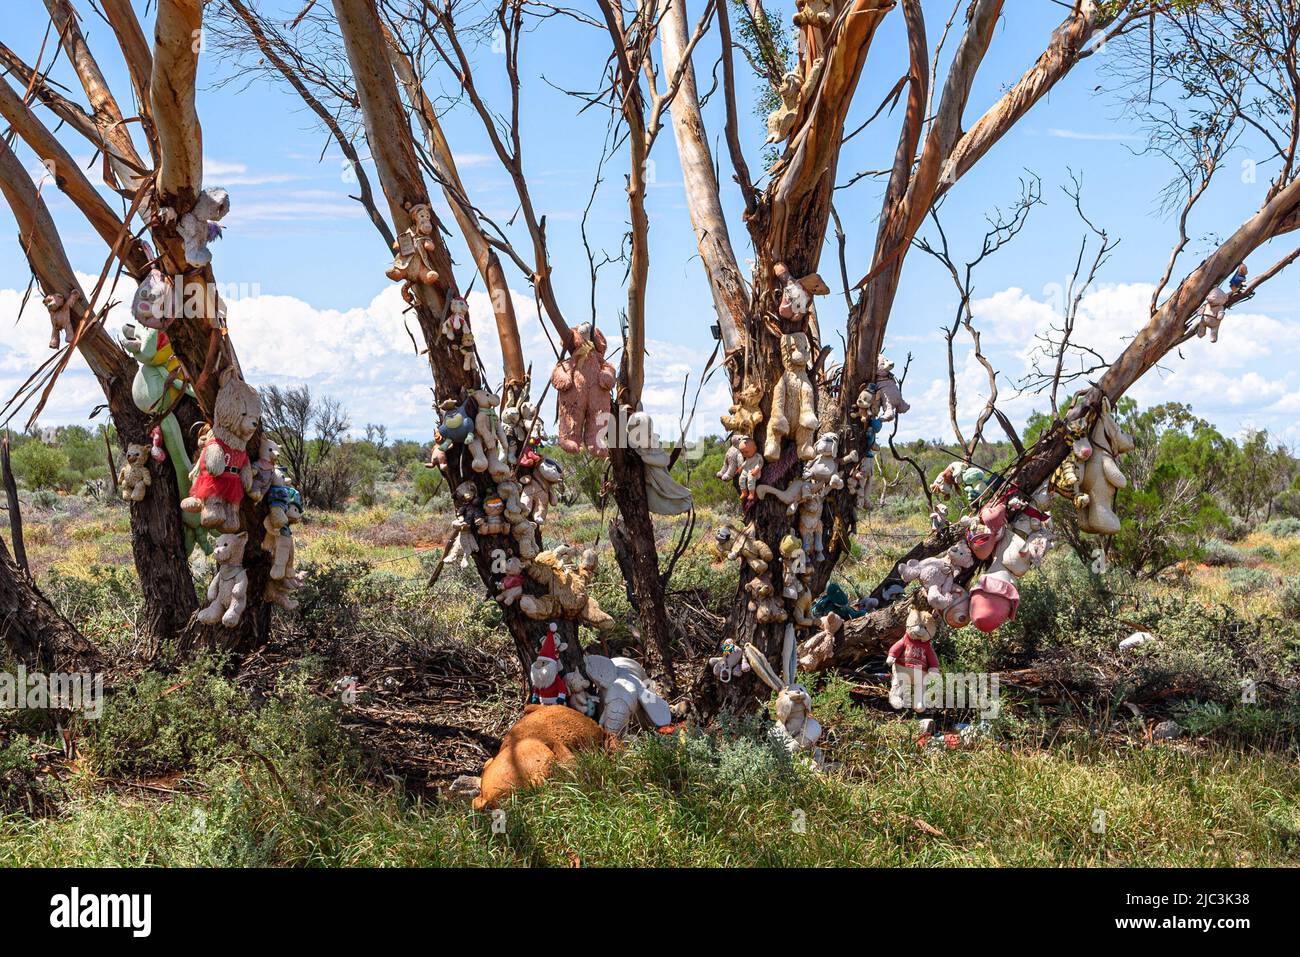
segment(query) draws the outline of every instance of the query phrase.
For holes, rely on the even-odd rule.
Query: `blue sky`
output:
[[[386,422],[391,434],[426,440],[433,428],[427,370],[404,331],[396,291],[382,274],[389,255],[354,201],[340,154],[291,92],[259,82],[217,84],[232,73],[230,65],[206,54],[200,62],[199,112],[204,128],[207,185],[228,187],[233,200],[225,237],[215,246],[217,275],[231,293],[231,327],[247,373],[256,384],[305,382],[344,401],[358,430],[367,422]],[[1173,173],[1165,160],[1136,154],[1144,140],[1133,119],[1102,86],[1108,50],[1085,63],[1024,119],[951,193],[942,217],[958,260],[974,255],[993,206],[1013,203],[1026,169],[1042,177],[1045,200],[1014,243],[982,266],[976,277],[976,314],[987,351],[1003,374],[1001,407],[1018,423],[1041,401],[1014,393],[1035,331],[1051,321],[1083,232],[1062,187],[1072,169],[1083,177],[1088,214],[1122,242],[1084,308],[1080,337],[1111,359],[1144,319],[1152,284],[1162,272],[1177,226],[1158,209],[1157,193]],[[595,109],[576,116],[576,101],[556,89],[593,89],[608,51],[603,32],[556,18],[525,38],[523,46],[524,160],[536,204],[546,214],[558,296],[571,322],[589,318],[590,284],[579,228],[605,131],[605,116]],[[1227,319],[1218,345],[1195,342],[1133,390],[1138,401],[1184,400],[1228,433],[1263,426],[1288,443],[1300,439],[1296,274],[1284,274]],[[685,376],[692,396],[711,346],[712,305],[696,253],[670,126],[656,144],[649,200],[652,251],[646,403],[666,437],[675,431]],[[957,301],[946,274],[918,250],[909,256],[885,349],[898,363],[914,354],[905,392],[914,407],[900,427],[901,437],[949,438],[945,352],[939,327],[950,322]],[[48,330],[43,312],[31,308],[15,323],[27,275],[7,209],[0,208],[0,389],[7,397],[44,356]],[[1064,12],[1050,0],[1018,0],[1000,23],[967,112],[968,126],[1034,60]],[[471,198],[500,222],[514,213],[514,194],[474,116],[461,106],[443,120]],[[1239,172],[1249,147],[1234,157],[1191,221],[1191,243],[1176,276],[1203,257],[1212,234],[1226,234],[1256,209],[1267,185],[1267,168],[1251,183]],[[851,127],[870,114],[906,67],[902,18],[894,11],[877,34],[850,118]],[[848,237],[848,271],[854,281],[867,270],[881,185],[870,178],[836,196]],[[596,249],[617,250],[627,220],[622,178],[625,156],[609,163],[588,224]],[[883,116],[845,147],[837,179],[889,164],[899,117]],[[76,269],[93,277],[103,265],[104,248],[49,185],[45,190]],[[43,423],[83,422],[100,397],[80,364],[62,379]],[[47,21],[41,0],[12,0],[5,41],[30,62],[40,48]],[[542,378],[553,361],[524,277],[513,275],[529,358]],[[89,39],[119,96],[129,87],[109,29],[81,2]],[[833,237],[824,250],[821,271],[834,290],[818,309],[828,342],[837,343],[844,315]],[[503,60],[488,44],[476,51],[477,82],[491,103],[509,104]],[[598,321],[613,330],[625,299],[620,266],[603,269],[596,293]],[[982,403],[983,376],[959,339],[958,364],[965,426]],[[727,396],[717,378],[702,393],[696,431],[713,432]],[[741,259],[749,254],[723,147],[724,199]],[[486,300],[470,297],[486,362],[499,369]],[[752,170],[761,169],[763,122],[752,116],[743,132]],[[704,89],[718,52],[711,34],[697,58]],[[287,19],[301,8],[301,0],[262,0],[259,7]],[[710,138],[722,136],[720,96],[705,107]],[[462,243],[452,240],[462,288],[474,277]],[[952,4],[927,0],[933,39]],[[740,60],[740,103],[747,117],[754,82]],[[454,93],[454,79],[435,72],[426,85]],[[75,88],[70,70],[61,62],[54,77]],[[1261,255],[1250,263],[1258,272],[1277,256]],[[89,150],[65,138],[76,156],[89,160]],[[767,5],[788,19],[794,3]],[[703,7],[689,0],[692,23]]]

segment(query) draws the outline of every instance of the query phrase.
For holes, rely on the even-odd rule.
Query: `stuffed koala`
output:
[[[184,243],[186,261],[193,267],[207,266],[213,258],[207,244],[221,236],[221,227],[216,224],[229,212],[230,202],[227,190],[219,188],[202,190],[192,210],[181,216],[178,231]]]
[[[240,532],[236,534],[223,534],[218,537],[213,547],[213,558],[218,566],[206,594],[211,603],[196,614],[196,619],[202,624],[213,625],[219,622],[225,627],[234,628],[239,625],[246,607],[248,587],[247,572],[241,567],[248,538],[248,532]]]
[[[151,447],[140,444],[132,443],[127,446],[124,463],[119,472],[118,479],[121,498],[129,502],[142,502],[152,481],[147,466]]]

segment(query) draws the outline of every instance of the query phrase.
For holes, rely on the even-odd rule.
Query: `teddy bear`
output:
[[[510,469],[506,454],[507,440],[496,409],[500,406],[501,400],[499,396],[485,389],[478,389],[469,393],[474,405],[474,437],[478,441],[470,443],[473,470],[477,472],[487,471],[495,481],[509,475]]]
[[[511,527],[504,517],[505,503],[499,496],[490,496],[484,500],[482,508],[483,514],[477,517],[475,524],[476,531],[479,536],[492,536],[510,533]]]
[[[912,607],[908,614],[905,635],[888,650],[886,662],[893,669],[888,700],[893,708],[900,709],[907,706],[909,696],[912,707],[919,712],[925,710],[923,689],[937,676],[939,662],[931,643],[937,629],[937,620],[931,612]]]
[[[804,332],[782,334],[780,349],[784,371],[774,387],[765,445],[765,458],[769,461],[780,459],[782,440],[790,436],[796,443],[798,458],[805,461],[814,458],[813,439],[819,423],[814,404],[814,390],[807,373],[811,359],[809,338]]]
[[[1211,343],[1217,342],[1218,331],[1225,314],[1229,296],[1220,287],[1216,287],[1208,293],[1198,317],[1195,328],[1195,332],[1198,338],[1203,338],[1209,330]]]
[[[786,73],[776,91],[782,102],[768,117],[767,124],[769,135],[764,145],[772,145],[788,139],[793,132],[802,102],[815,90],[819,82],[824,59],[817,57],[810,65],[807,78],[801,80],[799,73],[792,71]]]
[[[57,350],[60,346],[60,332],[68,345],[72,345],[75,338],[75,330],[71,315],[72,306],[80,297],[80,291],[74,287],[67,294],[54,293],[44,297],[43,304],[49,313],[52,332],[49,348]]]
[[[796,280],[784,263],[775,263],[774,272],[781,289],[781,299],[777,313],[785,320],[801,320],[806,318],[812,309],[814,295],[829,295],[830,289],[816,272]]]
[[[754,524],[750,523],[742,529],[737,529],[733,526],[724,526],[732,533],[733,543],[727,556],[728,560],[744,560],[755,574],[761,575],[766,572],[773,557],[770,547],[758,537]]]
[[[598,458],[607,457],[606,428],[610,405],[609,394],[616,381],[616,370],[605,358],[607,344],[602,332],[589,323],[584,323],[571,329],[573,344],[571,354],[560,359],[552,371],[550,381],[557,393],[558,443],[565,452],[576,453],[585,448]]]
[[[212,255],[208,248],[208,243],[219,238],[223,229],[217,224],[230,210],[229,195],[225,189],[215,188],[202,190],[193,208],[180,218],[178,232],[183,242],[186,261],[192,267],[202,267],[211,263]]]
[[[475,348],[467,301],[462,296],[452,296],[448,303],[448,313],[441,326],[441,333],[451,342],[458,345],[462,353],[464,370],[469,371],[475,369]]]
[[[563,474],[560,464],[548,458],[540,461],[532,471],[520,477],[521,502],[526,512],[537,525],[546,523],[551,503],[558,500],[558,488],[563,484]]]
[[[893,374],[894,363],[882,355],[878,358],[875,380],[872,384],[875,397],[875,416],[885,422],[889,422],[910,410],[910,404],[903,399],[900,386]]]
[[[845,620],[838,614],[832,611],[822,616],[819,621],[822,629],[798,645],[797,651],[799,667],[807,671],[818,671],[831,661],[834,655],[835,639]]]
[[[660,696],[654,683],[650,681],[641,665],[633,659],[618,657],[611,658],[593,654],[584,656],[584,667],[592,682],[600,691],[600,726],[611,734],[622,735],[634,718],[641,717],[655,728],[664,728],[672,723],[672,713],[666,701]]]
[[[728,414],[721,416],[720,420],[723,426],[728,432],[751,435],[764,418],[760,408],[764,385],[756,378],[742,385],[729,409]]]
[[[796,0],[796,11],[792,19],[795,26],[824,31],[834,22],[835,17],[831,0]]]
[[[541,783],[551,772],[555,764],[571,762],[575,751],[614,745],[614,738],[592,719],[569,707],[556,705],[528,705],[520,718],[506,734],[496,755],[485,764],[481,774],[479,794],[471,803],[475,811],[496,808],[502,799],[518,788]]]
[[[247,532],[221,534],[214,543],[212,556],[218,566],[206,593],[210,604],[196,613],[197,621],[208,626],[220,622],[225,628],[234,628],[239,625],[246,607],[248,587],[248,578],[242,563],[248,538]]]
[[[526,616],[535,620],[559,618],[575,619],[599,631],[609,631],[616,623],[588,593],[588,584],[598,565],[598,555],[593,549],[586,549],[581,554],[577,567],[572,567],[558,550],[541,551],[526,567],[527,574],[549,590],[545,596],[524,595],[519,598],[519,607]]]
[[[503,574],[498,586],[497,598],[499,603],[504,606],[510,606],[523,595],[523,586],[525,579],[523,572],[523,565],[518,557],[512,556],[504,563]]]
[[[130,502],[142,502],[152,481],[147,465],[149,458],[149,446],[132,443],[127,445],[124,462],[118,474],[120,494],[123,500]]]
[[[899,574],[905,582],[918,581],[932,610],[942,612],[964,596],[964,591],[956,582],[957,575],[974,564],[974,556],[965,541],[957,541],[944,555],[918,560],[910,560],[899,567]]]
[[[431,286],[438,282],[439,274],[432,266],[432,255],[436,249],[436,244],[432,237],[434,230],[432,211],[428,205],[404,203],[410,219],[410,225],[398,237],[392,245],[395,255],[392,264],[385,272],[389,280],[402,282],[402,296],[409,303],[415,304],[415,297],[411,287],[415,285]]]
[[[278,580],[294,577],[294,541],[291,526],[300,522],[303,514],[302,498],[297,489],[284,485],[278,485],[270,489],[267,498],[269,509],[263,524],[266,532],[261,546],[272,556],[272,564],[269,572],[270,578]]]
[[[537,524],[529,518],[528,509],[523,500],[521,484],[513,480],[498,482],[497,493],[504,503],[503,517],[510,527],[510,532],[515,540],[517,549],[520,555],[526,562],[531,560],[538,554],[537,541]]]
[[[257,391],[235,375],[228,373],[218,392],[209,435],[199,454],[198,474],[181,506],[185,512],[200,512],[202,527],[235,533],[240,528],[239,506],[246,491],[252,487],[253,472],[246,447],[258,427],[261,414],[260,398]]]
[[[133,296],[131,312],[134,319],[145,327],[161,331],[169,327],[174,320],[176,311],[173,282],[157,267],[150,269],[146,276],[140,281]]]
[[[256,502],[261,502],[271,488],[285,485],[285,477],[278,467],[279,446],[265,433],[260,440],[258,460],[254,464],[253,478],[249,490],[250,497]]]
[[[748,609],[755,614],[756,619],[760,624],[785,622],[788,616],[782,601],[776,597],[769,570],[755,576],[744,587],[750,598]]]
[[[1134,439],[1123,431],[1113,418],[1109,399],[1103,397],[1101,410],[1097,414],[1090,436],[1093,454],[1085,463],[1081,489],[1088,497],[1088,505],[1079,517],[1079,530],[1092,534],[1113,535],[1120,530],[1122,524],[1113,509],[1116,491],[1127,486],[1128,480],[1118,465],[1117,457],[1135,449]]]

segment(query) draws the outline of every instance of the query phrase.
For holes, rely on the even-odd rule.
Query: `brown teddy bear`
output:
[[[262,546],[272,557],[272,564],[269,574],[272,580],[294,579],[295,545],[291,526],[300,522],[303,514],[303,504],[299,491],[291,486],[280,485],[271,487],[268,497],[269,510],[263,525],[266,531]]]
[[[395,255],[392,265],[385,272],[390,280],[402,282],[402,296],[409,303],[414,303],[414,294],[411,288],[414,284],[430,286],[438,282],[439,274],[432,267],[431,257],[437,246],[432,238],[434,227],[432,212],[428,205],[406,203],[405,207],[410,215],[410,226],[401,233],[393,244]]]
[[[548,589],[546,596],[523,595],[519,600],[519,606],[525,615],[535,620],[559,618],[576,619],[595,629],[604,631],[614,628],[615,620],[601,609],[596,599],[588,596],[588,583],[599,563],[595,550],[585,549],[575,566],[569,562],[570,551],[558,548],[540,552],[526,567],[528,575]]]
[[[71,317],[71,308],[80,297],[80,290],[72,289],[68,294],[56,293],[46,296],[43,302],[50,314],[52,333],[49,348],[57,350],[60,346],[60,332],[70,346],[74,341],[75,335],[74,324]]]
[[[187,498],[182,501],[181,508],[187,512],[200,512],[202,527],[229,533],[240,530],[239,506],[245,493],[252,488],[253,472],[246,445],[258,428],[261,412],[260,399],[256,390],[234,375],[229,375],[222,384],[216,399],[214,421],[199,456],[197,475]]]
[[[523,715],[506,734],[497,755],[487,762],[482,772],[480,790],[472,805],[478,811],[496,807],[499,801],[518,788],[541,783],[550,773],[555,763],[568,763],[576,750],[618,746],[616,738],[608,734],[592,719],[567,706],[534,704],[525,707]]]
[[[606,340],[602,333],[588,322],[571,329],[574,341],[572,354],[564,357],[555,365],[550,382],[557,392],[558,443],[566,452],[577,453],[584,447],[597,457],[607,457],[605,423],[610,407],[609,393],[615,384],[616,374],[614,367],[605,360]]]
[[[118,478],[121,498],[129,502],[141,502],[145,497],[152,480],[147,467],[150,446],[132,443],[127,446],[124,463],[119,472]]]
[[[788,437],[795,441],[799,460],[811,460],[814,456],[813,439],[819,424],[814,403],[814,390],[808,374],[811,357],[811,347],[807,334],[801,333],[782,334],[780,348],[784,370],[774,388],[765,446],[765,457],[769,462],[780,459],[782,440]]]

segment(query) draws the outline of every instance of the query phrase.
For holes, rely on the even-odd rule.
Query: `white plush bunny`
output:
[[[772,734],[792,756],[805,751],[816,767],[821,768],[824,763],[822,751],[815,745],[822,732],[821,724],[811,716],[811,697],[806,688],[793,682],[796,672],[795,627],[788,623],[785,630],[782,659],[784,676],[779,679],[767,659],[753,643],[746,644],[744,654],[752,669],[764,683],[777,692],[776,713],[777,723],[773,725]]]
[[[632,659],[621,657],[610,658],[589,653],[584,659],[586,673],[599,691],[601,707],[599,725],[614,735],[622,735],[634,717],[640,712],[653,726],[661,728],[672,723],[672,713],[666,701],[658,694],[655,686],[639,663]]]

